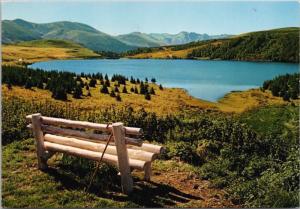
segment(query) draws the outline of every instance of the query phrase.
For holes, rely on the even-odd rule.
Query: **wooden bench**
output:
[[[111,134],[111,140],[103,156],[102,161],[117,166],[120,172],[121,178],[122,191],[127,194],[131,192],[133,187],[133,181],[131,175],[132,168],[144,171],[144,180],[150,180],[151,172],[151,162],[156,159],[157,156],[163,152],[164,148],[161,146],[145,143],[141,139],[135,138],[142,134],[142,130],[140,128],[128,127],[124,127],[122,123],[114,123],[110,125],[79,121],[70,120],[43,116],[38,113],[26,116],[26,121],[31,124],[27,127],[32,129],[36,142],[38,164],[38,168],[42,170],[47,169],[47,160],[54,154],[58,152],[86,158],[97,161],[101,159],[107,140]]]

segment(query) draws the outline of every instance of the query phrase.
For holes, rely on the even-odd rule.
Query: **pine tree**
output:
[[[152,83],[156,83],[156,79],[154,78],[152,78],[151,81]]]
[[[52,92],[52,96],[54,99],[63,100],[67,100],[67,94],[65,89],[61,86],[57,86]]]
[[[115,97],[116,95],[113,89],[110,94],[111,97]]]
[[[119,93],[119,90],[117,86],[115,86],[114,91],[118,93]]]
[[[134,93],[138,94],[139,93],[137,87],[135,85],[134,92]]]
[[[145,99],[147,100],[151,100],[151,95],[148,93],[145,94]]]
[[[106,75],[105,73],[105,80],[109,80],[107,73]]]
[[[161,90],[163,90],[163,87],[160,83],[159,88]]]
[[[146,89],[143,83],[144,82],[141,82],[140,87],[140,94],[145,94],[146,93]]]
[[[80,97],[81,99],[82,93],[82,89],[80,85],[77,85],[74,90],[73,94],[73,98],[79,99]]]
[[[109,80],[105,80],[105,85],[108,87],[110,87],[110,81]]]
[[[91,87],[95,87],[97,83],[97,80],[94,78],[92,78],[89,83],[90,88]]]
[[[38,83],[37,87],[41,89],[44,89],[44,85],[42,79],[40,79]]]
[[[150,94],[155,95],[155,91],[153,87],[151,87],[150,92]]]
[[[109,94],[109,92],[108,88],[105,84],[101,87],[100,92],[105,94]]]
[[[122,92],[123,93],[128,93],[127,90],[126,86],[124,86]]]
[[[86,90],[89,90],[89,86],[86,82],[85,88],[86,86]]]
[[[31,89],[33,85],[32,86],[32,82],[31,79],[28,79],[25,85],[26,90],[27,89]]]
[[[130,92],[135,92],[134,88],[132,86],[130,89]]]
[[[91,94],[89,90],[87,96],[90,97],[91,97]]]
[[[122,100],[120,94],[117,94],[116,99],[117,101],[121,101]]]

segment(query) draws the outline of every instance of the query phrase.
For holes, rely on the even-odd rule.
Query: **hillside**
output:
[[[218,35],[210,36],[206,34],[199,34],[192,32],[181,32],[177,34],[159,33],[149,33],[149,34],[137,32],[116,36],[112,36],[102,32],[88,25],[75,22],[64,21],[40,24],[30,22],[20,19],[13,20],[2,20],[2,44],[10,44],[24,41],[28,41],[42,39],[59,39],[72,41],[81,44],[86,47],[95,51],[99,51],[122,52],[135,49],[141,47],[155,47],[159,46],[183,44],[194,41],[205,40],[216,38],[221,38],[228,37],[228,35]]]
[[[243,34],[229,38],[195,42],[176,46],[169,46],[157,48],[149,48],[139,49],[127,52],[125,56],[132,58],[157,58],[164,59],[168,58],[199,59],[216,59],[231,60],[264,61],[296,62],[299,62],[299,28],[283,28],[281,29],[277,29],[265,31],[261,31]]]
[[[130,46],[107,34],[99,31],[92,27],[85,24],[73,22],[64,21],[51,23],[39,24],[28,22],[21,19],[17,19],[13,20],[6,20],[2,21],[2,43],[6,44],[24,41],[27,41],[41,39],[59,39],[68,40],[79,43],[90,49],[97,51],[109,51],[120,52],[136,48],[135,46]]]
[[[11,44],[6,45],[2,45],[2,64],[7,65],[23,65],[30,64],[34,62],[51,60],[56,59],[72,59],[95,58],[100,58],[101,56],[93,52],[93,51],[73,42],[61,40],[52,40],[48,39],[46,40],[38,40],[22,42],[13,45]]]
[[[116,36],[119,40],[128,44],[140,47],[155,47],[159,46],[178,45],[196,41],[208,40],[218,38],[226,38],[230,36],[225,34],[220,35],[216,35],[200,34],[192,32],[184,32],[184,31],[177,34],[159,33],[151,33],[147,34],[145,33],[135,32],[128,34]]]

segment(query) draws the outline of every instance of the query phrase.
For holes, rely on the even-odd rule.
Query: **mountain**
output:
[[[102,32],[88,25],[75,22],[63,21],[50,23],[40,24],[30,22],[20,19],[13,20],[2,20],[2,43],[6,44],[27,41],[42,39],[57,39],[73,41],[95,51],[103,51],[122,52],[142,47],[153,47],[183,44],[195,41],[203,40],[207,40],[215,38],[224,38],[229,36],[227,35],[222,35],[210,36],[206,34],[202,34],[183,32],[177,34],[159,33],[151,33],[149,34],[137,32],[116,36],[112,36]]]
[[[134,45],[140,47],[155,47],[165,45],[167,44],[165,43],[154,38],[153,38],[147,34],[138,32],[134,32],[132,33],[126,34],[117,36],[118,39],[123,42],[130,45]]]
[[[145,33],[135,32],[128,34],[116,36],[121,41],[130,45],[132,45],[142,47],[154,47],[159,46],[176,45],[185,44],[191,42],[204,40],[217,39],[223,38],[227,38],[231,35],[224,34],[220,35],[213,35],[211,36],[207,34],[200,34],[192,32],[186,32],[184,31],[177,34],[159,33],[151,33],[147,34]]]
[[[262,31],[252,32],[226,38],[192,42],[185,44],[161,47],[145,48],[141,48],[125,52],[124,56],[131,58],[138,58],[177,59],[177,58],[184,59],[210,59],[233,60],[262,61],[294,62],[299,62],[299,28],[295,27],[288,28],[284,28]]]
[[[11,43],[41,39],[58,39],[69,40],[80,44],[95,51],[108,51],[121,52],[136,48],[135,46],[131,46],[127,44],[120,41],[116,38],[100,31],[92,27],[85,24],[65,21],[49,23],[41,24],[32,23],[21,19],[16,19],[14,20],[6,20],[2,21],[2,43],[6,44]]]

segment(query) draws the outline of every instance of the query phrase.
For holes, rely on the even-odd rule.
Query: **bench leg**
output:
[[[43,132],[41,128],[41,114],[39,113],[35,114],[33,114],[32,117],[33,132],[36,142],[37,155],[38,163],[38,168],[42,170],[46,169],[47,167],[47,161],[45,155],[44,141],[44,137]]]
[[[146,181],[150,181],[151,176],[152,172],[151,166],[151,162],[147,162],[149,163],[146,163],[144,173],[144,180]]]
[[[41,170],[46,170],[48,168],[47,161],[48,159],[43,156],[37,156],[38,160],[38,168]]]

